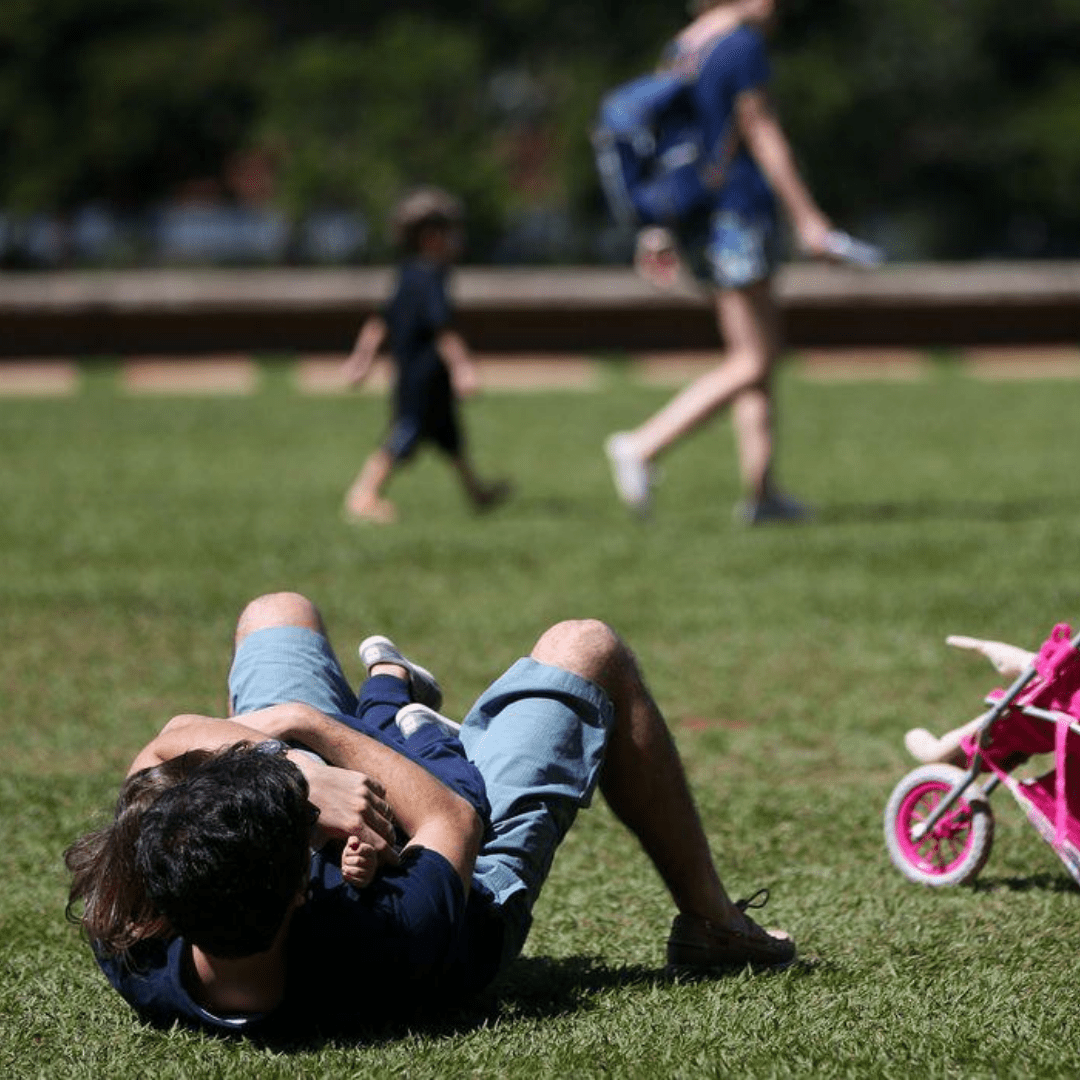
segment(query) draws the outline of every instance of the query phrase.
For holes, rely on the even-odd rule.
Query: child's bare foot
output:
[[[397,520],[397,513],[395,505],[385,499],[378,497],[372,497],[347,502],[344,509],[345,516],[348,521],[355,523],[394,524]]]
[[[373,846],[362,841],[356,836],[349,836],[342,853],[341,869],[343,880],[347,883],[359,888],[369,886],[374,878],[378,864],[377,852]]]

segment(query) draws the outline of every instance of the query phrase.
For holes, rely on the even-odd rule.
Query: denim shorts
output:
[[[342,671],[339,661],[326,637],[304,627],[277,626],[251,632],[240,644],[233,659],[228,681],[230,703],[233,715],[238,715],[274,705],[295,701],[303,702],[325,713],[355,715],[357,699]]]
[[[555,852],[581,808],[589,804],[600,774],[613,717],[612,703],[599,687],[565,670],[522,657],[481,695],[462,723],[461,737],[468,756],[484,778],[492,810],[492,837],[486,840],[476,863],[473,880],[490,894],[504,921],[503,965],[519,954],[532,922],[532,909],[549,872]]]
[[[688,266],[698,280],[715,288],[728,289],[744,288],[769,278],[778,267],[780,250],[777,222],[774,214],[768,211],[754,214],[721,210],[692,219],[678,229],[679,244]]]

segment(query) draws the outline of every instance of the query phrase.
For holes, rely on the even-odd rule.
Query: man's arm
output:
[[[809,254],[828,255],[827,238],[833,226],[817,205],[796,166],[789,142],[763,89],[751,89],[739,93],[735,102],[735,117],[740,136],[782,204],[803,247]]]
[[[241,741],[263,741],[266,737],[262,731],[234,720],[221,719],[194,714],[181,714],[170,719],[159,734],[136,755],[127,773],[128,777],[143,769],[158,765],[192,750],[199,749],[212,751],[222,749]]]
[[[360,771],[377,779],[385,790],[385,798],[394,817],[411,838],[410,846],[421,846],[436,851],[450,862],[460,878],[467,893],[483,833],[483,823],[471,803],[448,788],[421,766],[389,747],[311,708],[302,707],[259,718],[260,728],[274,737],[302,742],[327,761],[343,769]]]
[[[352,771],[319,762],[303,751],[290,750],[287,755],[308,781],[310,802],[320,810],[319,827],[324,835],[339,837],[358,836],[375,847],[382,861],[394,863],[396,859],[391,845],[394,838],[393,818],[382,785],[374,778],[359,771]],[[240,719],[224,719],[192,714],[174,716],[156,737],[136,757],[129,770],[128,775],[179,756],[193,749],[218,750],[242,741],[259,742],[305,713],[322,714],[302,703],[287,703],[246,714]]]

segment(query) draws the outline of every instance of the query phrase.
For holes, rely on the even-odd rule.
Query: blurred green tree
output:
[[[286,48],[275,63],[263,69],[264,108],[254,137],[280,150],[280,190],[283,201],[295,214],[313,206],[333,205],[361,209],[371,217],[376,250],[386,251],[385,236],[379,226],[402,189],[421,183],[442,185],[466,200],[473,230],[486,240],[496,228],[506,203],[506,188],[486,99],[483,56],[475,36],[458,27],[423,17],[399,14],[364,39],[324,35],[312,36]]]
[[[212,0],[6,0],[0,26],[0,205],[21,211],[66,209],[81,202],[103,200],[126,206],[146,205],[192,179],[220,175],[224,159],[243,142],[260,106],[254,75],[267,43],[261,20],[238,4],[223,5]]]
[[[322,205],[363,210],[378,240],[388,205],[404,186],[421,181],[444,184],[468,200],[476,257],[489,256],[508,222],[539,206],[586,225],[601,221],[602,207],[586,136],[602,90],[648,67],[686,16],[681,2],[641,0],[630,9],[612,0],[366,0],[361,4],[315,5],[286,0],[4,0],[0,26],[0,209],[61,211],[92,200],[135,209],[170,197],[194,179],[228,187],[230,164],[242,151],[269,151],[277,163],[277,197],[295,216]],[[783,0],[775,45],[775,95],[804,167],[827,210],[849,228],[874,230],[899,254],[950,256],[1005,253],[1076,254],[1080,249],[1080,0],[887,0]]]

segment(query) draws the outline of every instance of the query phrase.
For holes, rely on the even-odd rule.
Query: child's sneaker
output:
[[[378,634],[367,638],[361,643],[358,650],[360,659],[370,674],[371,667],[381,663],[395,664],[407,669],[410,692],[413,700],[434,710],[438,709],[442,703],[442,691],[435,677],[426,669],[404,657],[389,638]]]
[[[814,514],[810,508],[791,497],[777,493],[773,493],[759,500],[745,500],[735,505],[733,515],[736,521],[749,526],[753,526],[776,522],[797,523],[809,521]]]
[[[408,738],[426,724],[435,724],[448,734],[457,737],[460,732],[461,725],[425,705],[415,702],[404,706],[398,710],[395,719],[396,724],[404,737]]]
[[[649,465],[631,449],[631,436],[623,431],[612,435],[605,441],[604,448],[609,461],[615,486],[620,499],[634,514],[644,517],[649,507],[651,478]]]

